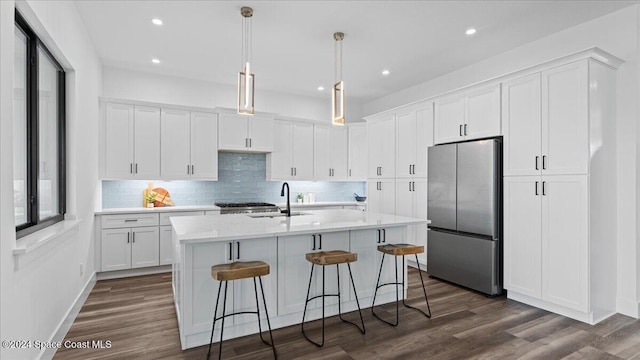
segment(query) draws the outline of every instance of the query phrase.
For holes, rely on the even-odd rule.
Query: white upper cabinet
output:
[[[275,120],[275,135],[274,148],[272,153],[267,154],[267,178],[270,180],[313,180],[314,172],[314,129],[313,124],[288,120]]]
[[[505,146],[504,159],[504,176],[525,175],[536,175],[587,174],[589,170],[589,108],[588,95],[589,87],[588,60],[582,60],[507,82],[503,86],[504,142]]]
[[[134,127],[134,160],[133,173],[136,178],[147,179],[156,178],[160,176],[160,108],[135,106]]]
[[[366,126],[362,125],[353,125],[348,127],[348,179],[352,181],[364,181],[367,177],[367,131]]]
[[[105,103],[104,134],[104,148],[105,178],[129,178],[133,176],[132,167],[134,160],[134,106],[121,104]]]
[[[161,178],[166,179],[198,179],[217,180],[217,119],[215,114],[191,112],[183,110],[162,109],[161,123],[162,144],[161,149]]]
[[[156,108],[112,103],[106,103],[105,107],[104,128],[104,177],[116,179],[151,179],[160,177],[160,109]]]
[[[161,174],[163,178],[171,178],[176,179],[189,178],[191,170],[190,161],[191,156],[190,145],[191,134],[190,125],[190,112],[182,110],[162,109],[161,118]]]
[[[396,166],[397,164],[396,175],[397,178],[427,177],[427,148],[433,145],[433,107],[430,103],[426,108],[397,113],[397,126],[396,135],[397,151]]]
[[[589,148],[589,131],[588,112],[589,108],[588,95],[589,88],[588,65],[587,59],[577,62],[558,67],[542,72],[542,138],[543,174],[584,174],[588,173]]]
[[[209,113],[191,112],[191,179],[200,179],[217,180],[218,176],[218,163],[217,140],[218,122],[216,114]]]
[[[499,136],[501,133],[501,119],[500,96],[500,84],[466,92],[466,108],[464,132],[465,139],[472,139]]]
[[[541,147],[542,140],[541,117],[541,77],[540,72],[504,83],[503,88],[502,114],[504,121],[503,133],[504,137],[504,147],[503,172],[505,176],[520,175],[540,175]]]
[[[348,145],[347,128],[340,126],[336,126],[314,125],[314,158],[315,180],[347,180],[347,161]]]
[[[442,99],[436,100],[435,107],[434,140],[436,144],[459,141],[464,140],[464,135],[463,130],[465,119],[465,98],[460,94],[454,96]]]
[[[257,114],[251,116],[225,112],[221,111],[219,115],[219,131],[218,136],[219,150],[251,152],[269,152],[273,151],[274,143],[274,123],[273,116]]]
[[[500,84],[471,89],[464,92],[436,100],[435,105],[434,139],[436,144],[497,136],[501,135],[500,88]]]
[[[395,114],[388,114],[380,118],[367,121],[368,149],[368,178],[395,178],[395,151],[396,139],[395,132],[396,128],[395,123]]]

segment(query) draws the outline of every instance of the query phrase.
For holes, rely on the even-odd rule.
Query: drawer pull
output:
[[[139,220],[137,219],[125,219],[124,222],[136,222]]]

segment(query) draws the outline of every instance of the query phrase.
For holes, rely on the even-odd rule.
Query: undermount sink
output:
[[[282,213],[256,213],[246,215],[252,218],[267,218],[286,217],[286,214]],[[309,215],[309,213],[299,212],[292,212],[291,215],[292,216]]]

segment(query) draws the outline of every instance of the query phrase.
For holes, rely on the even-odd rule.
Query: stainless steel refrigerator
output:
[[[502,264],[501,249],[502,225],[501,196],[502,190],[501,157],[501,138],[482,140],[433,146],[428,149],[428,217],[431,221],[427,247],[427,271],[431,276],[445,280],[491,295],[502,294]]]

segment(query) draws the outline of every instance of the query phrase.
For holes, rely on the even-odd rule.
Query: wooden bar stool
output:
[[[231,316],[242,314],[256,314],[258,318],[259,334],[263,343],[272,347],[275,360],[277,355],[273,339],[264,292],[262,281],[261,277],[270,274],[270,265],[261,261],[252,261],[250,262],[237,262],[226,264],[215,265],[211,267],[211,274],[214,279],[220,282],[217,297],[214,313],[212,329],[209,348],[207,355],[207,359],[209,359],[213,338],[215,325],[216,321],[222,320],[222,324],[220,333],[219,352],[218,359],[221,359],[223,335],[225,318]],[[256,311],[245,311],[225,314],[227,294],[228,281],[239,280],[249,278],[253,278],[256,306]],[[261,327],[257,285],[256,278],[258,278],[262,295],[263,304],[267,322],[271,343],[264,340]],[[222,310],[222,316],[217,317],[219,301],[223,282],[224,282],[224,296]]]
[[[418,311],[428,318],[431,318],[431,313],[428,301],[427,295],[419,265],[417,254],[424,252],[424,246],[420,246],[408,244],[386,244],[377,247],[378,251],[382,252],[383,254],[373,299],[371,309],[373,315],[380,320],[392,326],[397,326],[399,322],[399,303],[398,286],[402,284],[404,293],[405,285],[405,277],[404,273],[405,263],[405,255],[415,255],[416,263],[418,267],[421,282],[427,306],[428,313],[426,313],[420,309],[406,304],[405,300],[403,297],[402,302],[405,307]],[[396,322],[393,323],[383,319],[374,312],[375,301],[378,289],[388,285],[396,285]],[[391,283],[379,284],[385,256],[386,254],[395,256],[395,282]],[[403,283],[398,282],[398,256],[402,257],[402,282]]]
[[[333,250],[329,251],[323,251],[306,254],[306,260],[312,263],[312,264],[302,321],[302,332],[304,337],[310,342],[319,347],[324,346],[325,310],[325,297],[334,296],[338,296],[338,315],[341,320],[358,328],[362,334],[365,334],[365,327],[356,291],[350,266],[350,263],[357,261],[357,254],[339,250]],[[339,264],[346,264],[347,265],[351,282],[356,300],[362,326],[361,329],[357,324],[342,318],[341,309],[340,279]],[[322,298],[322,341],[318,343],[312,340],[306,335],[304,327],[307,307],[308,303],[316,298]],[[337,285],[338,289],[337,294],[325,294],[325,266],[336,265],[337,275]],[[309,298],[315,264],[316,265],[322,266],[322,294]]]

